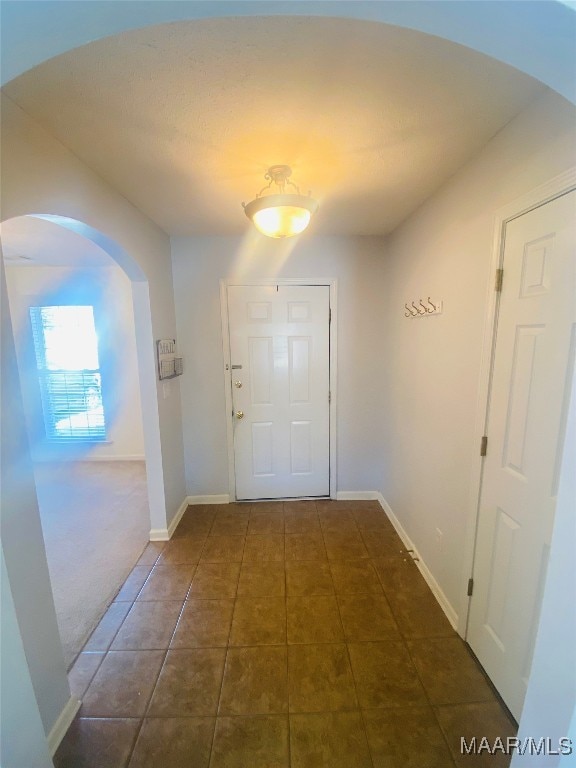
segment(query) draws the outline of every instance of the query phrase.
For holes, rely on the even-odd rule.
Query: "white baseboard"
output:
[[[96,462],[101,461],[103,462],[108,461],[112,462],[121,461],[145,461],[145,455],[141,454],[136,454],[132,455],[113,455],[109,456],[105,455],[96,455],[94,456],[88,455],[77,460],[84,461]]]
[[[107,455],[103,454],[97,455],[87,454],[80,454],[75,451],[73,455],[62,455],[44,456],[40,457],[36,456],[33,458],[34,463],[55,463],[68,462],[73,463],[96,462],[111,462],[134,461],[145,461],[146,456],[142,454],[126,455]]]
[[[176,528],[188,506],[204,504],[225,504],[229,503],[229,497],[226,493],[219,495],[193,496],[187,496],[184,500],[167,528],[151,529],[149,535],[149,541],[166,541],[170,540]]]
[[[52,757],[55,755],[57,749],[75,717],[81,705],[81,701],[71,696],[53,726],[48,735],[47,740],[49,750]]]
[[[205,495],[187,496],[187,505],[213,504],[226,504],[230,503],[230,498],[229,494],[221,494],[217,495]]]
[[[413,555],[418,558],[416,564],[422,575],[448,619],[453,628],[457,631],[458,625],[458,615],[442,590],[402,525],[381,493],[376,491],[339,491],[336,496],[337,500],[343,501],[350,500],[377,500],[390,520],[406,548],[413,551]]]
[[[149,541],[169,541],[188,506],[188,497],[186,497],[178,509],[167,528],[159,529],[151,529],[149,535]]]
[[[163,529],[151,529],[149,533],[149,542],[162,541],[168,541],[170,538],[167,527]]]
[[[384,510],[402,541],[407,549],[413,550],[414,557],[418,558],[416,564],[422,575],[453,628],[458,631],[458,615],[437,582],[419,553],[411,539],[390,507],[380,492],[376,492],[375,496]]]

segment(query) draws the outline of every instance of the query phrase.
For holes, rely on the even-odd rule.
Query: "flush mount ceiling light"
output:
[[[269,168],[264,177],[270,182],[256,195],[255,199],[247,204],[241,203],[248,218],[252,220],[257,229],[266,236],[276,238],[284,238],[293,236],[302,232],[308,225],[312,215],[318,208],[318,202],[309,196],[300,194],[300,190],[289,178],[292,172],[290,167],[286,165],[274,165]],[[274,183],[279,190],[264,194],[266,190],[270,190]],[[294,188],[295,192],[285,192],[287,185]]]

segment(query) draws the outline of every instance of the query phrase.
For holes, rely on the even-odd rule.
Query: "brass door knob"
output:
[[[234,382],[234,386],[239,389],[240,388],[242,388],[242,382],[238,380]]]
[[[244,417],[244,413],[242,410],[238,410],[237,412],[236,410],[236,415],[237,419],[241,419]]]

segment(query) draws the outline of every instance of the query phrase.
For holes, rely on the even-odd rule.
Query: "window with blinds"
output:
[[[30,312],[46,434],[48,439],[62,442],[85,441],[95,442],[106,440],[105,420],[102,399],[97,337],[92,306],[46,306],[30,308]]]

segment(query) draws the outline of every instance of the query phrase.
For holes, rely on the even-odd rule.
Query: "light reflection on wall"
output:
[[[310,233],[309,229],[301,235],[281,239],[271,238],[262,234],[248,221],[246,232],[239,247],[227,279],[241,280],[257,276],[269,278],[279,276],[302,237],[306,237]],[[313,229],[313,220],[311,226]]]

